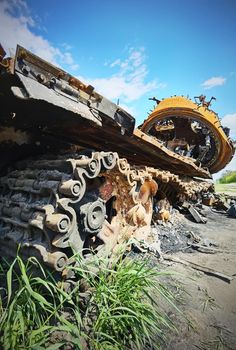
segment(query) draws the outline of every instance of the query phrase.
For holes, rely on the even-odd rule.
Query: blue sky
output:
[[[231,136],[236,139],[236,0],[167,0],[125,1],[91,0],[87,2],[78,0],[64,1],[0,0],[0,41],[4,47],[14,51],[17,42],[42,57],[62,67],[74,75],[95,86],[96,90],[115,102],[119,99],[120,104],[127,109],[136,117],[138,126],[146,116],[153,104],[148,98],[154,96],[161,98],[173,95],[188,95],[192,98],[203,93],[209,98],[214,95],[217,99],[212,106],[222,119],[223,123],[231,128]],[[236,168],[235,158],[229,168]]]

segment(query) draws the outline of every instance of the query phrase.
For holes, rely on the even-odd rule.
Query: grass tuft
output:
[[[40,350],[46,348],[50,350],[67,348],[82,350],[89,349],[93,350],[160,349],[164,339],[166,330],[174,329],[173,325],[166,314],[160,307],[160,300],[165,299],[176,309],[172,295],[166,286],[161,283],[162,276],[166,273],[159,272],[154,268],[150,268],[147,261],[142,261],[119,257],[112,260],[93,256],[92,260],[85,260],[77,253],[74,257],[75,264],[68,266],[74,276],[73,289],[67,293],[63,288],[63,283],[58,283],[51,272],[46,269],[33,257],[25,263],[18,255],[11,264],[0,263],[0,348],[7,350],[34,349]]]
[[[89,289],[93,291],[85,312],[84,317],[88,319],[90,324],[89,335],[91,342],[93,348],[97,350],[104,349],[143,349],[148,345],[152,345],[152,349],[159,349],[167,329],[174,329],[173,325],[166,314],[160,308],[157,302],[158,298],[163,298],[173,304],[172,295],[169,291],[160,281],[161,278],[165,273],[158,272],[157,270],[148,266],[148,261],[140,261],[127,258],[125,259],[120,258],[112,262],[98,259],[95,255],[92,267],[97,266],[96,272],[91,273],[89,266],[85,265],[83,260],[78,259],[77,264],[73,269],[78,278],[82,278],[86,283]]]

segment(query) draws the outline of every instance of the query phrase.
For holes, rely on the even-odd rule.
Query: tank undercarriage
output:
[[[120,159],[117,153],[107,152],[95,152],[90,155],[67,154],[60,156],[21,161],[16,164],[14,169],[5,176],[0,178],[0,253],[14,257],[19,245],[22,254],[27,256],[34,255],[41,259],[55,270],[62,271],[75,251],[85,255],[93,252],[97,254],[109,253],[121,242],[128,241],[131,237],[140,238],[148,237],[150,230],[153,208],[153,199],[149,191],[148,184],[154,180],[169,199],[175,201],[181,195],[186,198],[191,198],[197,193],[207,191],[212,187],[210,183],[202,182],[198,183],[190,179],[181,180],[179,176],[153,168],[131,167],[126,159]],[[142,197],[139,191],[147,185]]]

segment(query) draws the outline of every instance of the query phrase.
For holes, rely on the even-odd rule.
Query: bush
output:
[[[223,174],[221,178],[219,179],[219,183],[224,184],[236,182],[236,171],[227,171],[227,172]]]

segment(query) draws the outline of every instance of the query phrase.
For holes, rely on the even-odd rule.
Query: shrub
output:
[[[223,174],[221,178],[219,179],[219,183],[223,184],[236,182],[236,171],[227,171],[227,172]]]

